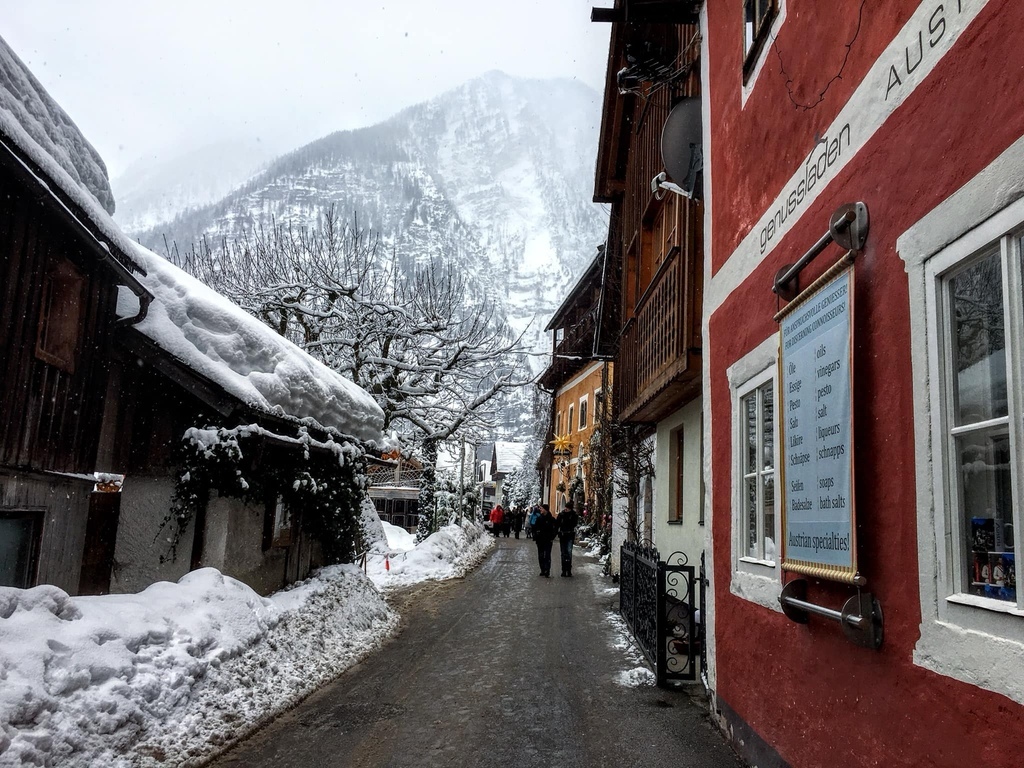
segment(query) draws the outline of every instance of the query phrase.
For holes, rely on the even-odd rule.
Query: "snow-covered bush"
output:
[[[363,551],[382,551],[387,549],[388,541],[384,527],[374,504],[370,496],[365,496],[360,506],[360,517],[359,522],[360,538],[358,550]]]
[[[364,450],[353,442],[317,441],[301,426],[295,436],[274,434],[255,424],[229,429],[217,427],[187,429],[179,455],[182,468],[178,476],[172,508],[163,523],[172,527],[170,550],[165,559],[175,559],[184,531],[214,490],[224,496],[257,503],[278,495],[292,510],[301,511],[304,527],[321,543],[327,565],[351,561],[361,534],[360,523],[366,485],[366,465]],[[268,437],[276,447],[272,460],[255,461]]]

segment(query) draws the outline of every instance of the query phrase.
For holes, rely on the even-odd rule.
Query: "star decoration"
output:
[[[571,441],[569,437],[556,435],[554,440],[552,442],[556,453],[571,453]]]

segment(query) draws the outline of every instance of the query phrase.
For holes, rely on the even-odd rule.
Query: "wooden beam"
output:
[[[203,375],[193,370],[169,353],[161,349],[151,340],[136,329],[127,326],[119,336],[118,341],[127,351],[148,365],[225,418],[245,408],[245,404]]]
[[[591,21],[599,23],[610,23],[625,21],[625,9],[603,8],[596,8],[592,8]]]
[[[620,22],[639,23],[688,24],[699,23],[699,1],[682,2],[677,0],[656,0],[652,2],[627,1],[624,6],[619,8],[592,8],[591,21],[599,23],[616,23]]]

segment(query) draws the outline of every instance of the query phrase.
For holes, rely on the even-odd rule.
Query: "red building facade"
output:
[[[1016,581],[1024,511],[1024,262],[1024,100],[1020,84],[1024,53],[1013,31],[1024,23],[1024,5],[1007,0],[897,0],[838,4],[819,0],[738,0],[706,4],[702,13],[705,187],[707,198],[704,333],[705,442],[711,452],[706,477],[712,528],[711,683],[722,722],[757,765],[987,765],[1017,761],[1024,752],[1024,602]],[[787,421],[801,393],[787,390],[776,313],[788,303],[772,291],[777,272],[813,249],[841,204],[863,202],[871,225],[849,275],[851,397],[849,506],[855,575],[844,580],[783,566],[801,540],[785,535],[799,503],[784,478],[786,441],[801,436]],[[851,644],[837,622],[811,613],[807,624],[795,623],[780,610],[783,586],[803,578],[807,602],[839,611],[857,593],[873,595],[881,609],[884,638],[877,649]],[[843,255],[833,243],[801,272],[798,285],[804,289]]]

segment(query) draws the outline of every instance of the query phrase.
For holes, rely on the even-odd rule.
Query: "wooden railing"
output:
[[[651,179],[664,169],[661,154],[661,136],[667,115],[678,98],[700,96],[700,86],[696,27],[686,25],[673,30],[680,58],[692,65],[688,74],[670,86],[654,92],[645,100],[631,101],[632,118],[626,121],[630,135],[623,198],[618,207],[621,219],[621,254],[622,276],[621,317],[624,324],[619,336],[615,370],[614,406],[619,421],[650,422],[662,419],[700,391],[700,326],[703,266],[703,204],[667,193],[651,194]],[[672,49],[671,41],[662,41],[666,50]]]
[[[693,303],[693,292],[687,290],[685,252],[677,249],[661,267],[639,303],[636,314],[627,323],[622,332],[616,364],[615,407],[621,420],[649,420],[643,415],[652,400],[670,384],[679,384],[679,378],[689,379],[700,375],[699,364],[695,359],[696,351],[690,347],[691,324],[687,322],[687,314]]]
[[[588,356],[592,354],[596,327],[593,314],[588,314],[574,324],[565,328],[563,337],[555,347],[554,355],[577,356]]]

